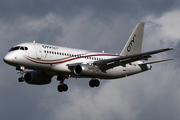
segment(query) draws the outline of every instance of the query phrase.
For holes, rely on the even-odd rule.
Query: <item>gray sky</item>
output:
[[[68,120],[76,120],[85,119],[90,120],[94,119],[103,120],[145,120],[150,120],[154,119],[163,120],[180,120],[180,103],[180,86],[179,61],[180,29],[180,11],[179,7],[180,3],[178,0],[147,0],[138,0],[134,1],[130,0],[123,1],[117,0],[58,0],[33,0],[29,1],[25,0],[16,0],[12,1],[4,0],[0,0],[0,39],[2,44],[0,44],[1,49],[0,53],[1,58],[0,103],[0,119],[5,120],[18,119],[37,120],[41,119],[48,120],[55,120],[59,119]],[[143,46],[143,51],[155,50],[161,48],[172,47],[176,48],[176,50],[160,54],[153,56],[150,60],[156,60],[169,58],[173,58],[176,60],[164,63],[154,64],[152,70],[144,73],[125,78],[109,81],[101,81],[100,87],[92,89],[88,85],[90,79],[69,79],[64,82],[70,87],[67,93],[60,93],[56,90],[58,83],[54,77],[50,85],[39,86],[35,86],[24,83],[19,83],[17,79],[19,76],[14,68],[3,63],[3,57],[10,48],[15,45],[24,42],[30,42],[34,40],[37,42],[56,45],[96,51],[103,51],[111,53],[120,53],[123,47],[137,23],[142,21],[146,22],[145,26]]]

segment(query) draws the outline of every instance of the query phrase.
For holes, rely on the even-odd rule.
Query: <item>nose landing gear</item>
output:
[[[20,66],[15,68],[17,69],[15,70],[21,71],[19,73],[21,77],[18,78],[19,83],[20,82],[24,82],[24,77],[23,76],[25,68],[26,67]]]

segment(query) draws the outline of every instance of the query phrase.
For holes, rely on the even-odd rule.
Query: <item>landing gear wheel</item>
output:
[[[98,87],[100,84],[99,80],[95,79],[96,80],[90,80],[89,85],[91,88],[96,87]]]
[[[63,86],[63,90],[65,93],[68,89],[68,86],[65,84],[61,85]]]
[[[19,82],[23,82],[25,80],[23,79],[25,78],[22,77],[18,78],[18,80]]]
[[[58,85],[57,89],[59,92],[63,92],[63,90],[62,85]]]
[[[68,86],[65,84],[60,84],[57,88],[57,90],[60,92],[64,92],[62,91],[66,92],[68,90]]]
[[[94,86],[97,87],[101,84],[100,83],[99,80],[95,79],[97,80],[94,80]]]
[[[89,83],[89,85],[92,89],[94,86],[94,80],[90,80]]]

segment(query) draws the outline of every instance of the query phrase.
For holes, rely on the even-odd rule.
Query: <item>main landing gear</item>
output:
[[[57,90],[60,92],[66,92],[68,89],[68,87],[65,83],[64,85],[64,80],[68,78],[58,76],[57,79],[59,82],[60,80],[60,85],[58,85]]]
[[[60,80],[60,85],[58,85],[57,90],[60,92],[66,92],[68,89],[68,87],[65,83],[64,85],[64,80],[69,78],[65,77],[58,76],[57,79],[59,82]],[[89,85],[92,89],[94,87],[98,87],[100,84],[99,80],[97,79],[92,79],[89,81]]]
[[[96,87],[97,87],[101,84],[100,83],[98,79],[93,79],[89,81],[89,85],[91,88]]]
[[[19,73],[21,77],[18,78],[19,83],[20,82],[24,82],[24,77],[23,76],[25,68],[25,67],[20,66],[15,68],[17,69],[15,70],[21,71]]]

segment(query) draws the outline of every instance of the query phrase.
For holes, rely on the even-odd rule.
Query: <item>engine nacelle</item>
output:
[[[76,65],[74,68],[74,72],[76,75],[80,75],[84,76],[93,77],[100,76],[101,74],[101,70],[98,68],[94,66],[86,64],[82,64],[80,65]]]
[[[36,71],[29,71],[31,72],[27,72],[24,76],[26,83],[36,85],[40,85],[49,84],[51,81],[52,76],[50,76],[44,73]]]

